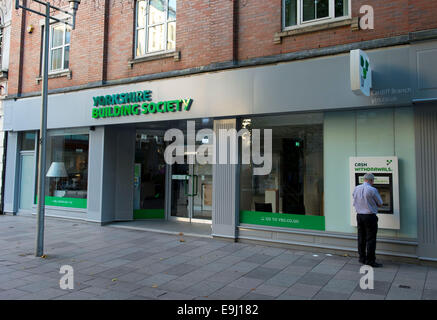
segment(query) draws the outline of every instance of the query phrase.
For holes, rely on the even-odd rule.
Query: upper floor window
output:
[[[50,43],[49,66],[49,71],[53,72],[65,70],[69,68],[70,39],[70,31],[68,27],[64,24],[59,24],[51,26],[50,37]]]
[[[136,14],[136,45],[135,56],[140,57],[150,53],[162,51],[170,51],[175,49],[176,43],[176,0],[142,0],[137,1]]]
[[[338,19],[348,17],[350,14],[350,0],[283,0],[283,28],[289,28],[303,26],[309,24],[326,22],[328,20]]]

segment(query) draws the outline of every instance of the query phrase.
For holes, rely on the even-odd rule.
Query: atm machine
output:
[[[351,226],[356,226],[356,211],[353,205],[353,199],[352,195],[355,187],[363,183],[365,173],[372,173],[375,177],[374,186],[378,191],[384,204],[378,208],[378,227],[382,229],[391,229],[400,230],[400,212],[399,189],[398,160],[397,156],[387,156],[385,157],[350,157],[350,217]]]
[[[375,177],[374,186],[378,191],[383,201],[383,205],[378,210],[379,214],[394,214],[393,197],[393,178],[391,173],[373,173]],[[364,173],[355,173],[356,186],[364,182]]]

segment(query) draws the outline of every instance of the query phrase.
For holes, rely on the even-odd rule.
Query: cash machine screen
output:
[[[383,203],[382,207],[378,208],[378,214],[393,214],[393,189],[392,174],[388,173],[374,173],[375,179],[373,186],[377,189],[382,199]],[[356,173],[355,175],[356,185],[362,184],[364,181],[364,173]]]

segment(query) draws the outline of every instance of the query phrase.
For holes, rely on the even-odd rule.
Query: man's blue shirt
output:
[[[354,201],[353,204],[358,214],[374,214],[378,213],[378,206],[383,204],[382,200],[377,189],[372,186],[367,182],[364,182],[363,184],[356,186],[353,193],[353,197]]]

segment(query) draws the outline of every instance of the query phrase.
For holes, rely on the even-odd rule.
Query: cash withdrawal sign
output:
[[[350,176],[351,212],[351,225],[356,227],[356,212],[353,203],[352,194],[355,187],[356,186],[364,182],[364,175],[367,173],[372,173],[375,177],[374,186],[378,191],[383,201],[383,206],[379,208],[378,213],[379,220],[378,224],[380,228],[389,229],[400,229],[399,191],[398,170],[398,157],[350,157]]]

